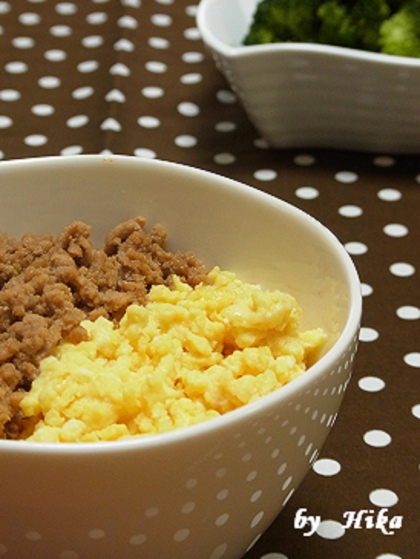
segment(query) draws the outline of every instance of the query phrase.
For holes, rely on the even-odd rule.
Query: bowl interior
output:
[[[292,206],[272,197],[228,179],[179,165],[130,157],[77,156],[5,162],[0,167],[2,210],[0,218],[0,231],[19,236],[26,232],[56,234],[73,220],[84,221],[92,226],[92,240],[101,247],[106,233],[118,223],[138,215],[145,217],[149,226],[162,222],[168,233],[168,248],[173,249],[192,250],[209,268],[215,265],[236,272],[243,280],[261,284],[265,287],[282,289],[294,294],[303,310],[302,328],[322,326],[330,333],[329,348],[342,332],[359,304],[358,281],[352,263],[337,239],[315,220]]]
[[[202,33],[204,33],[203,39],[211,44],[214,40],[219,43],[218,47],[223,48],[226,46],[235,47],[240,46],[247,32],[254,13],[259,0],[231,0],[227,2],[224,0],[209,0],[200,4],[198,15],[198,23]]]

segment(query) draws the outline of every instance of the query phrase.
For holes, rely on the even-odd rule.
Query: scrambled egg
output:
[[[88,332],[88,340],[75,344],[65,342],[57,347],[54,354],[41,361],[40,374],[20,405],[26,416],[36,418],[35,428],[27,440],[61,442],[75,442],[113,440],[146,434],[159,433],[197,423],[233,410],[272,392],[302,374],[325,342],[326,334],[320,329],[299,333],[301,311],[293,297],[283,292],[263,290],[260,286],[241,282],[233,273],[214,268],[209,275],[210,285],[202,284],[193,289],[175,277],[173,290],[163,286],[152,286],[146,306],[131,305],[117,328],[105,318],[81,323]]]

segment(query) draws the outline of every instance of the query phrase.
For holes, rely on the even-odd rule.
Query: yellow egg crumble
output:
[[[107,441],[147,434],[159,433],[194,424],[233,410],[272,392],[304,372],[325,342],[326,334],[321,328],[299,333],[301,310],[291,295],[240,281],[233,272],[222,271],[216,267],[209,273],[210,283],[192,288],[175,277],[173,290],[163,286],[152,286],[146,306],[130,305],[118,327],[105,318],[81,322],[88,333],[88,340],[75,344],[64,342],[57,347],[54,354],[42,360],[39,375],[22,401],[21,407],[25,416],[36,418],[34,430],[27,440],[61,442]]]

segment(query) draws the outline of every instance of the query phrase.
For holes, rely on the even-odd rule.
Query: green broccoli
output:
[[[303,42],[327,44],[397,55],[420,57],[420,0],[261,0],[256,9],[252,23],[244,40],[244,45],[279,42]]]
[[[257,7],[250,29],[244,41],[245,45],[279,42],[312,42],[313,38],[317,31],[317,23],[316,8],[322,4],[324,0],[262,0]]]
[[[382,52],[388,54],[412,57],[420,57],[420,0],[412,0],[403,3],[402,8],[381,24],[379,42]]]
[[[379,32],[381,24],[390,16],[391,12],[386,0],[358,0],[345,2],[338,0],[330,0],[322,3],[316,12],[321,24],[316,42],[366,50],[375,51],[379,50]]]

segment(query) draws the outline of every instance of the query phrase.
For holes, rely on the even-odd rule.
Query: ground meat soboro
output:
[[[82,341],[87,333],[79,323],[86,318],[94,320],[101,315],[118,323],[130,303],[144,304],[146,295],[152,285],[172,285],[172,275],[175,274],[192,287],[207,280],[207,271],[191,252],[169,252],[164,247],[167,234],[161,225],[155,225],[147,234],[144,218],[138,217],[117,226],[106,236],[104,249],[96,249],[90,240],[91,227],[81,222],[73,222],[59,236],[25,234],[20,241],[5,234],[0,235],[0,438],[17,438],[24,427],[24,420],[20,411],[20,402],[39,372],[39,361],[50,353],[61,340]]]

